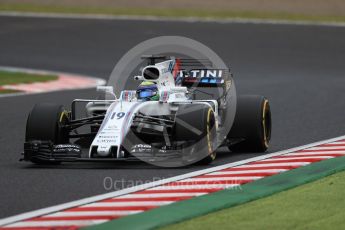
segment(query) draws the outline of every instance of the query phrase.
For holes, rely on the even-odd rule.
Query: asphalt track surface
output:
[[[123,54],[139,42],[161,35],[179,35],[195,39],[207,45],[221,56],[231,67],[234,73],[238,94],[261,94],[267,96],[270,100],[273,118],[273,129],[271,146],[268,152],[273,152],[325,139],[343,135],[345,131],[345,28],[335,27],[283,25],[202,23],[141,21],[67,19],[51,19],[16,17],[0,17],[0,65],[43,69],[91,75],[107,79],[115,64]],[[126,181],[125,186],[169,177],[204,168],[203,166],[196,166],[173,169],[159,168],[142,163],[92,164],[65,164],[60,166],[40,167],[18,161],[24,138],[26,116],[34,104],[40,102],[53,102],[68,105],[75,98],[94,97],[94,90],[78,90],[17,97],[0,98],[0,218],[107,192],[103,185],[104,177],[110,177],[115,181]],[[238,154],[222,151],[213,165],[219,165],[259,155],[254,153]],[[118,182],[118,190],[122,187]]]

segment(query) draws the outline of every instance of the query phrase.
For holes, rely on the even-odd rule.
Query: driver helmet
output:
[[[142,100],[149,101],[158,101],[159,99],[158,89],[156,83],[148,81],[143,81],[138,87],[136,92],[137,94],[137,98]]]

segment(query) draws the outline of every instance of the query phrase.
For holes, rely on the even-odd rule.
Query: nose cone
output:
[[[107,146],[101,145],[99,146],[98,146],[97,150],[97,154],[102,157],[106,157],[110,155],[111,151],[110,152],[111,146]]]

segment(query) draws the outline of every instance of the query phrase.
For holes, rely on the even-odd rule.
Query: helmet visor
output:
[[[144,98],[155,96],[157,93],[157,92],[150,89],[143,89],[139,91],[138,92],[138,97],[139,99]]]

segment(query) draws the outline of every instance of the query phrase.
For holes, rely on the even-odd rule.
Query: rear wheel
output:
[[[40,104],[36,104],[30,113],[27,120],[25,142],[34,141],[50,141],[54,144],[63,144],[69,142],[68,131],[63,128],[63,126],[68,120],[68,114],[61,104],[59,105],[47,103]],[[31,160],[35,163],[39,164],[43,164],[50,163],[40,160]]]
[[[177,141],[185,141],[190,143],[185,149],[192,155],[198,159],[197,163],[204,164],[209,164],[216,159],[216,151],[215,145],[216,137],[215,116],[213,111],[211,107],[207,105],[201,104],[191,104],[180,106],[180,107],[176,117],[175,136]]]
[[[253,95],[248,95],[244,96],[239,96],[237,99],[237,107],[236,114],[233,126],[228,136],[229,140],[242,140],[234,145],[229,145],[229,149],[234,152],[265,152],[269,146],[269,144],[271,137],[271,115],[270,106],[268,101],[265,97],[261,96]]]

